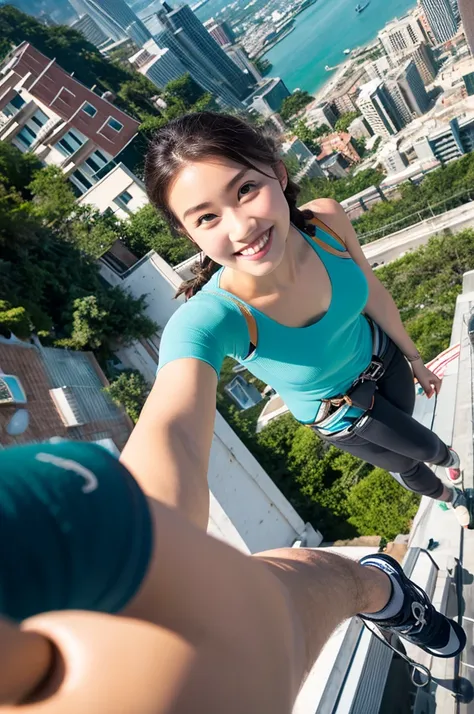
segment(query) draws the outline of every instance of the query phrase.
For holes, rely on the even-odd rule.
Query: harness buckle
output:
[[[360,381],[377,381],[383,376],[385,372],[385,368],[382,361],[378,357],[373,356],[371,362],[367,368],[360,377]]]

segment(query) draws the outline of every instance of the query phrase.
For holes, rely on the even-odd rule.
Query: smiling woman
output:
[[[394,301],[372,272],[352,226],[339,204],[325,198],[313,202],[301,210],[297,207],[298,187],[289,178],[275,138],[236,117],[211,113],[199,113],[182,116],[156,132],[146,162],[146,185],[151,202],[161,210],[175,228],[188,236],[205,256],[200,274],[182,287],[189,300],[175,312],[162,334],[158,375],[143,412],[122,457],[129,469],[141,473],[151,494],[170,505],[181,509],[203,529],[208,519],[207,471],[213,432],[217,381],[225,355],[233,357],[264,383],[272,385],[298,421],[310,426],[326,441],[398,475],[408,490],[452,503],[461,524],[469,518],[463,493],[443,484],[425,462],[446,465],[453,485],[459,478],[459,461],[455,452],[411,417],[414,401],[413,371],[428,396],[440,390],[440,379],[426,368],[403,326]],[[157,464],[168,472],[169,479],[157,479]]]

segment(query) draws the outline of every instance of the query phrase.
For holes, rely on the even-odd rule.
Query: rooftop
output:
[[[383,84],[383,81],[377,78],[365,84],[360,87],[360,92],[358,98],[360,100],[369,99],[374,92]]]

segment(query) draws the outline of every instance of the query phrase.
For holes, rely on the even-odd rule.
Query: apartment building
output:
[[[116,107],[104,96],[100,96],[82,84],[64,70],[52,59],[48,58],[27,42],[23,42],[8,55],[0,66],[0,141],[9,141],[23,152],[33,151],[45,165],[53,164],[60,167],[73,184],[78,194],[86,192],[98,181],[100,176],[113,166],[113,158],[122,151],[136,134],[140,123]]]

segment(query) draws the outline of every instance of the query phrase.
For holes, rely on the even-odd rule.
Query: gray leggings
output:
[[[443,493],[443,483],[424,462],[440,465],[448,464],[450,456],[446,444],[433,432],[412,418],[415,400],[415,391],[411,367],[398,348],[391,342],[383,359],[386,371],[383,377],[379,380],[374,405],[367,420],[348,434],[324,436],[324,440],[354,455],[375,466],[383,468],[400,476],[400,483],[410,491],[436,499]]]

